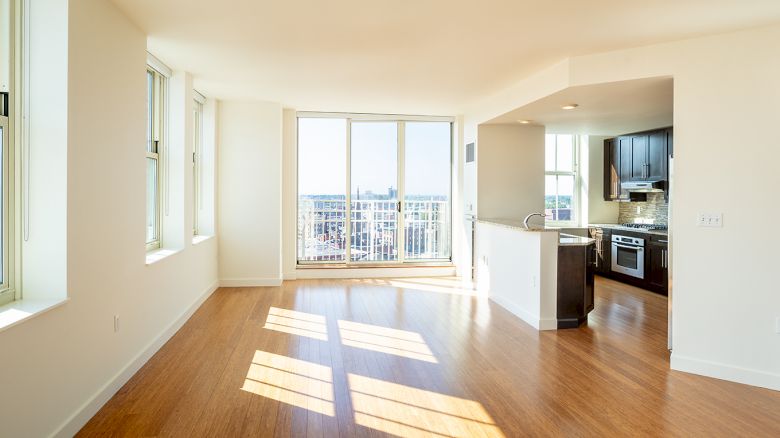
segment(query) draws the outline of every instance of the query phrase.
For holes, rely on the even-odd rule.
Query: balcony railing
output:
[[[300,198],[298,209],[298,260],[306,262],[346,262],[347,246],[346,201],[337,199]],[[372,261],[400,261],[399,222],[396,202],[384,200],[359,200],[351,202],[351,229],[349,238],[351,262]],[[409,200],[404,202],[404,227],[405,247],[404,260],[440,260],[449,259],[451,255],[449,202],[442,200]]]

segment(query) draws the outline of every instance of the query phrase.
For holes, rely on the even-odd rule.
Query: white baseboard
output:
[[[533,327],[538,330],[557,330],[557,319],[543,319],[536,315],[532,314],[515,303],[502,297],[491,295],[489,299],[532,326]]]
[[[780,391],[780,374],[772,373],[725,364],[682,356],[673,352],[671,356],[671,369],[744,384],[761,387],[777,391]]]
[[[539,330],[545,331],[546,330],[557,330],[558,321],[556,317],[552,319],[548,318],[546,319],[539,319]]]
[[[74,436],[133,375],[187,322],[195,312],[219,287],[216,282],[204,291],[189,307],[153,340],[144,348],[118,373],[72,415],[53,433],[52,437],[70,438]]]
[[[279,286],[283,283],[281,278],[228,278],[222,279],[219,281],[220,287],[260,287]]]
[[[426,277],[450,277],[455,275],[455,267],[451,266],[437,267],[411,267],[367,268],[304,268],[296,270],[295,275],[296,279],[359,279],[382,278],[403,278]]]

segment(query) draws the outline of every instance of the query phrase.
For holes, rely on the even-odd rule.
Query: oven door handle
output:
[[[644,251],[644,247],[638,246],[629,246],[618,244],[613,242],[612,245],[616,247],[627,249],[631,250]]]

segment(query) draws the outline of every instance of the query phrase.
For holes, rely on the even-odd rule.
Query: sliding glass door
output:
[[[350,215],[351,237],[350,256],[352,262],[399,261],[399,222],[398,173],[398,124],[394,122],[352,122],[351,127],[350,168],[350,182],[351,190]]]
[[[347,210],[346,206],[347,132],[348,121],[343,118],[299,118],[298,123],[298,212],[297,235],[297,256],[299,262],[331,262],[342,263],[346,262]]]
[[[404,214],[405,236],[405,260],[433,260],[450,259],[451,255],[450,234],[451,162],[451,123],[443,122],[407,122],[405,126],[404,159]]]
[[[298,264],[337,263],[351,265],[439,262],[451,260],[451,182],[452,120],[399,119],[392,116],[306,114],[298,118]]]

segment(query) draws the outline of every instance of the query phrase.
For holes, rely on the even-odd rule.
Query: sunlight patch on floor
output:
[[[319,340],[327,341],[327,333],[326,320],[324,316],[274,307],[270,307],[264,328],[271,330],[302,336],[308,337]]]
[[[242,390],[287,404],[329,416],[335,416],[332,370],[328,367],[297,359],[258,350],[255,354],[249,368]]]
[[[339,320],[338,324],[340,336],[343,344],[347,346],[395,355],[434,363],[438,363],[432,352],[419,333],[348,321]]]
[[[474,401],[375,379],[350,373],[348,379],[356,423],[380,431],[399,436],[445,436],[468,437],[474,436],[503,437],[503,433],[480,403]]]

